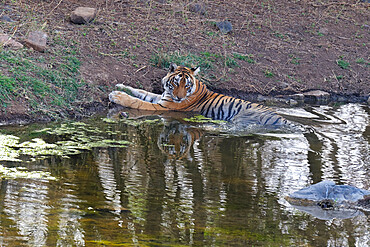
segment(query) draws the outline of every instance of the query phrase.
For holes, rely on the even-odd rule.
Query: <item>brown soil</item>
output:
[[[212,54],[208,59],[214,59],[211,67],[200,75],[212,90],[252,100],[256,94],[269,95],[291,94],[316,89],[327,91],[333,95],[354,96],[364,99],[370,94],[370,59],[369,55],[370,27],[370,4],[358,0],[342,1],[331,1],[327,0],[313,1],[303,0],[291,1],[287,0],[215,1],[205,0],[201,1],[139,0],[134,1],[122,0],[22,0],[18,1],[4,0],[0,5],[9,10],[4,12],[19,24],[17,30],[11,30],[3,23],[1,27],[5,32],[14,33],[15,38],[21,40],[30,30],[43,28],[48,33],[50,42],[53,36],[59,35],[66,39],[73,39],[82,51],[79,57],[82,62],[81,77],[92,86],[99,88],[86,94],[86,100],[81,105],[94,101],[107,105],[107,96],[117,83],[122,83],[159,93],[161,89],[160,81],[167,71],[152,60],[153,56],[165,57],[169,54]],[[92,23],[85,25],[70,24],[69,17],[72,10],[81,6],[98,8],[98,15]],[[2,119],[27,113],[27,104],[13,103]],[[233,31],[223,36],[214,23],[225,20],[231,21],[233,27]],[[196,2],[205,8],[205,14],[193,12]],[[253,63],[236,58],[235,53],[253,59]],[[235,62],[232,66],[226,62],[230,57]],[[49,50],[55,49],[53,43],[49,42]]]

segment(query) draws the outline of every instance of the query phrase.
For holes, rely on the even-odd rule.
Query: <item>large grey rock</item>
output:
[[[72,11],[70,18],[72,20],[70,21],[76,24],[85,24],[91,22],[96,16],[97,11],[96,8],[84,7],[79,7]]]
[[[323,181],[302,189],[295,192],[286,197],[286,200],[295,207],[300,210],[309,213],[314,216],[321,219],[344,218],[350,218],[359,214],[358,209],[365,211],[370,211],[370,191],[347,185],[337,185],[332,181]],[[323,212],[325,209],[331,209],[330,212]]]
[[[23,45],[20,43],[11,38],[9,35],[2,33],[0,33],[0,47],[2,46],[6,47],[10,47],[16,49],[23,48]]]
[[[350,202],[353,203],[365,198],[364,196],[370,195],[370,191],[365,190],[357,188],[352,186],[346,185],[337,185],[332,181],[323,181],[318,183],[302,189],[291,194],[289,197],[293,199],[297,199],[306,200],[314,202],[319,202],[323,200],[331,200],[336,203],[339,204],[346,202]]]
[[[33,31],[29,33],[28,38],[24,40],[25,45],[28,47],[32,48],[37,51],[42,52],[43,52],[46,50],[47,40],[47,34],[42,31]]]

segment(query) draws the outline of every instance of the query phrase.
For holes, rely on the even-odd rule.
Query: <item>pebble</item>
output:
[[[0,48],[1,46],[10,47],[16,49],[24,48],[22,47],[24,46],[20,43],[16,41],[10,37],[9,36],[9,35],[2,33],[0,33]]]
[[[15,22],[15,21],[11,19],[8,15],[4,15],[0,17],[0,20],[8,22]]]
[[[201,15],[205,15],[206,13],[206,9],[204,4],[202,3],[194,3],[189,6],[189,10],[192,12],[197,13]]]
[[[79,7],[72,11],[70,18],[71,22],[75,23],[76,24],[85,24],[91,22],[96,16],[97,11],[96,8],[84,7]]]
[[[319,31],[319,33],[326,35],[329,33],[329,29],[327,28],[320,28]]]
[[[220,21],[222,22],[217,22],[216,25],[223,34],[226,34],[232,31],[232,26],[231,22],[227,21]]]

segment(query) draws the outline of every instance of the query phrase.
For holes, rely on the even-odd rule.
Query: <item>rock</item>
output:
[[[323,181],[302,189],[295,192],[286,197],[286,200],[297,208],[321,219],[343,218],[352,218],[359,213],[358,209],[366,211],[370,211],[370,191],[357,188],[353,186],[345,185],[337,185],[332,181]],[[331,212],[324,212],[328,210],[329,208]]]
[[[8,15],[4,15],[0,17],[0,20],[8,22],[15,22],[15,21],[11,19]]]
[[[232,26],[231,22],[227,21],[220,21],[222,22],[217,22],[216,25],[223,34],[226,34],[232,31]]]
[[[155,2],[162,4],[167,4],[167,0],[155,0]],[[151,1],[149,0],[142,0],[143,3],[143,1],[148,3]]]
[[[297,94],[291,95],[291,99],[296,100],[299,104],[303,104],[304,102],[304,95],[299,93],[300,94]]]
[[[298,106],[299,104],[299,102],[293,99],[290,99],[289,102],[290,106]]]
[[[363,200],[365,196],[370,195],[370,191],[365,190],[357,188],[352,186],[346,185],[337,185],[332,181],[323,181],[318,183],[302,189],[292,193],[289,197],[296,200],[302,200],[309,201],[315,203],[321,202],[323,200],[331,200],[337,204],[341,204],[347,202],[355,203],[359,200]]]
[[[16,41],[10,37],[6,34],[0,33],[0,46],[9,47],[16,49],[24,48],[22,47],[24,46],[20,43]]]
[[[330,98],[330,94],[326,92],[319,90],[315,90],[313,91],[305,92],[304,95],[304,100],[306,103],[317,104],[326,104],[329,102]]]
[[[264,96],[260,94],[258,94],[257,99],[258,102],[262,102],[267,100],[268,99]]]
[[[319,33],[326,35],[329,33],[329,29],[327,28],[320,28],[319,31]]]
[[[370,96],[368,96],[367,103],[369,106],[370,104]]]
[[[32,48],[37,51],[42,52],[43,52],[46,50],[47,38],[47,34],[42,31],[34,31],[30,32],[27,39],[25,40],[24,41],[26,46]]]
[[[79,7],[72,11],[70,18],[72,20],[70,21],[76,24],[85,24],[91,22],[96,16],[97,11],[96,8],[84,7]]]
[[[206,9],[204,4],[202,3],[194,3],[189,6],[189,10],[192,12],[197,13],[201,15],[205,15],[206,13]]]

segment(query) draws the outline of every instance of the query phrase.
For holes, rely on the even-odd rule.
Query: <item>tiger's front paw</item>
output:
[[[122,105],[123,106],[125,106],[125,98],[129,97],[128,96],[126,93],[119,91],[113,91],[109,94],[109,98],[110,102],[111,102]]]

